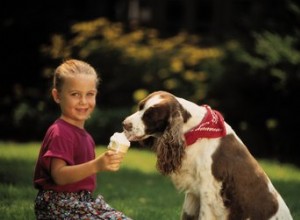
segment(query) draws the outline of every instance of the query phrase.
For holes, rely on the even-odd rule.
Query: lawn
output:
[[[132,148],[127,154],[119,172],[110,173],[106,172],[98,174],[98,186],[95,194],[102,194],[105,198],[107,202],[117,209],[122,211],[134,219],[141,220],[151,220],[155,219],[166,220],[174,220],[179,219],[183,195],[177,192],[168,178],[161,175],[155,170],[155,158],[154,153]],[[36,192],[32,186],[32,178],[35,161],[39,150],[39,145],[35,143],[22,144],[12,143],[0,143],[0,215],[1,219],[9,220],[34,219],[33,204]],[[286,201],[291,210],[293,216],[295,220],[300,220],[300,169],[288,164],[280,164],[274,161],[260,160],[260,163],[268,174],[276,187]],[[105,150],[103,147],[97,147],[97,155]]]

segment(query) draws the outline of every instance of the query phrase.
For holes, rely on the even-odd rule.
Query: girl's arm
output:
[[[124,155],[122,154],[118,154],[112,151],[107,151],[98,157],[88,162],[82,164],[69,166],[64,160],[57,158],[51,158],[51,175],[53,179],[57,185],[64,185],[74,183],[79,181],[100,171],[117,171],[120,167],[120,165]]]

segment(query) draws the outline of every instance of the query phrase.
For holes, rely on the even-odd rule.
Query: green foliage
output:
[[[176,191],[169,178],[163,176],[158,173],[155,168],[156,159],[154,153],[144,150],[140,150],[132,148],[128,152],[124,160],[120,171],[116,172],[103,172],[98,175],[98,186],[95,194],[99,193],[103,195],[108,203],[117,209],[122,211],[134,219],[141,219],[145,220],[149,219],[179,219],[183,199],[184,195]],[[3,143],[0,144],[1,155],[0,156],[0,213],[1,219],[9,220],[34,219],[34,213],[33,208],[36,191],[33,187],[32,183],[33,171],[39,148],[39,144],[33,143],[24,144],[8,143]],[[300,192],[300,170],[292,165],[283,164],[273,161],[263,160],[261,163],[290,208],[295,220],[300,220],[300,206],[298,196]],[[104,151],[105,147],[97,147],[97,156]]]
[[[136,91],[142,88],[148,91],[160,90],[164,89],[172,92],[188,96],[197,99],[204,99],[206,92],[205,82],[209,76],[204,66],[210,61],[221,57],[222,53],[219,49],[212,47],[199,47],[200,40],[198,36],[188,34],[183,32],[173,37],[163,39],[159,37],[157,31],[153,29],[142,28],[132,31],[126,32],[121,24],[117,23],[113,23],[103,18],[99,18],[91,21],[74,24],[70,29],[72,36],[71,40],[62,35],[56,35],[52,37],[52,43],[43,47],[42,52],[53,59],[59,60],[70,57],[76,57],[90,61],[100,72],[103,79],[103,90],[108,94],[112,94],[125,92],[129,94],[125,99],[118,100],[123,104],[132,105],[132,94]],[[106,103],[112,104],[112,100],[106,100]]]
[[[298,39],[292,36],[287,36],[281,37],[280,35],[268,32],[264,32],[261,34],[255,34],[254,36],[256,40],[256,46],[255,50],[257,54],[261,55],[262,57],[266,59],[266,63],[272,66],[283,62],[287,62],[295,65],[299,63],[300,61],[300,55],[299,51],[295,48],[297,43]]]
[[[93,135],[97,143],[106,144],[111,134],[117,130],[121,130],[121,122],[125,116],[133,110],[137,102],[154,90],[165,90],[200,104],[209,104],[221,111],[226,119],[239,134],[255,155],[288,161],[300,164],[297,155],[297,126],[300,122],[300,117],[291,117],[291,113],[297,108],[300,95],[300,55],[299,44],[300,34],[299,27],[295,25],[299,19],[299,5],[293,1],[279,2],[290,17],[280,15],[281,19],[273,17],[275,23],[268,18],[265,25],[259,21],[256,25],[255,32],[251,37],[247,36],[243,41],[238,37],[230,39],[222,44],[211,46],[204,45],[203,41],[200,36],[182,32],[172,37],[164,38],[160,37],[157,30],[142,27],[131,31],[125,29],[122,24],[111,22],[103,18],[77,23],[71,26],[67,33],[52,35],[50,44],[41,46],[41,51],[50,65],[44,67],[43,76],[50,78],[55,67],[65,58],[72,57],[86,60],[96,67],[102,79],[102,83],[99,88],[98,107],[94,115],[87,123],[87,128]],[[1,117],[0,121],[5,125],[4,137],[14,138],[16,133],[24,138],[33,139],[41,139],[47,127],[56,118],[58,109],[52,107],[48,98],[45,102],[33,101],[28,102],[23,100],[15,106],[12,117]],[[16,88],[16,94],[22,94],[22,90]],[[294,21],[283,26],[290,18]],[[257,1],[254,5],[261,5]],[[253,28],[248,30],[253,33]]]
[[[206,95],[206,83],[208,76],[207,70],[213,69],[213,65],[209,64],[223,55],[217,48],[199,46],[200,39],[196,36],[185,33],[181,33],[173,37],[163,39],[159,37],[157,31],[153,29],[142,28],[132,31],[126,31],[122,24],[111,22],[104,18],[100,18],[93,20],[74,24],[70,28],[70,33],[72,37],[67,38],[68,35],[53,35],[51,39],[51,44],[45,45],[41,48],[41,52],[48,58],[55,60],[59,63],[64,59],[71,57],[86,60],[92,64],[99,73],[102,81],[99,87],[98,106],[93,116],[87,123],[87,129],[91,132],[97,143],[106,143],[113,132],[117,130],[121,130],[121,122],[128,114],[132,112],[134,105],[149,93],[155,90],[165,90],[188,97],[195,100],[204,99]],[[44,72],[44,76],[51,77],[56,65],[45,67]],[[51,111],[47,111],[47,115],[51,114]]]
[[[218,107],[224,114],[228,121],[242,137],[254,154],[264,157],[273,157],[284,161],[288,160],[297,163],[298,159],[296,155],[298,144],[295,138],[297,135],[297,126],[300,122],[300,118],[296,116],[292,116],[294,110],[298,108],[300,93],[300,49],[299,32],[296,28],[295,34],[283,35],[276,33],[272,33],[268,31],[253,34],[253,41],[248,41],[247,45],[235,40],[227,42],[224,46],[224,55],[222,61],[218,64],[221,70],[210,84],[207,101]]]

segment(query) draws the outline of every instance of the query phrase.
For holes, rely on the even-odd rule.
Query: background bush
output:
[[[283,31],[271,25],[264,29],[254,28],[250,37],[229,37],[217,43],[209,43],[198,35],[194,35],[183,32],[171,37],[160,37],[158,30],[143,27],[130,31],[124,28],[122,24],[111,22],[103,17],[93,20],[76,23],[64,34],[56,34],[52,36],[49,44],[41,46],[40,51],[45,60],[44,68],[41,75],[43,78],[38,87],[25,90],[20,86],[16,85],[13,98],[4,97],[2,101],[3,109],[9,109],[5,115],[1,115],[0,121],[5,129],[1,129],[1,135],[7,139],[22,140],[41,140],[47,127],[58,115],[58,107],[54,104],[49,96],[52,74],[55,68],[65,59],[71,57],[86,60],[96,68],[102,78],[102,82],[99,88],[98,105],[94,114],[87,124],[87,128],[94,136],[97,143],[106,144],[111,134],[116,131],[121,129],[121,121],[135,109],[136,103],[152,91],[159,90],[165,90],[200,104],[209,104],[223,113],[226,119],[241,136],[252,152],[258,156],[275,158],[281,160],[287,160],[299,164],[296,155],[298,145],[296,141],[299,118],[295,112],[300,95],[299,50],[299,27],[295,23],[289,23],[288,32],[285,27]],[[294,18],[298,19],[300,9],[295,3],[289,2],[287,6]]]
[[[92,64],[98,71],[102,80],[99,88],[98,105],[96,111],[87,126],[95,136],[96,142],[105,143],[114,131],[122,129],[120,124],[124,118],[135,109],[136,103],[152,91],[159,90],[166,90],[197,101],[205,98],[207,79],[209,73],[205,70],[214,67],[209,65],[211,61],[219,58],[222,54],[219,49],[210,47],[200,47],[198,37],[184,33],[168,38],[159,38],[157,31],[152,29],[142,29],[126,32],[121,24],[109,22],[108,19],[101,18],[94,20],[75,24],[70,29],[71,38],[68,38],[64,35],[57,35],[53,36],[50,44],[42,46],[41,50],[44,55],[51,58],[55,64],[45,68],[44,75],[50,80],[55,67],[63,60],[71,57],[86,60]]]
[[[296,151],[299,146],[295,138],[297,135],[297,125],[300,121],[300,118],[295,111],[298,107],[300,94],[300,67],[299,32],[297,29],[293,35],[281,35],[273,33],[267,31],[253,34],[253,43],[247,46],[235,41],[228,42],[223,46],[225,55],[219,64],[223,67],[210,85],[208,95],[208,99],[215,99],[219,107],[232,124],[242,136],[251,149],[254,154],[264,157],[268,156],[282,160],[289,160],[297,163],[297,155]]]

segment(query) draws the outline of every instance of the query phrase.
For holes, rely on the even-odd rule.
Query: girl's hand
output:
[[[119,170],[122,161],[124,157],[124,153],[117,153],[113,151],[108,150],[95,159],[85,163],[71,166],[67,164],[64,160],[57,158],[51,158],[51,175],[55,183],[59,185],[63,185],[77,182],[91,175],[95,174],[100,171],[115,171]]]
[[[113,151],[109,150],[108,150],[96,158],[95,160],[98,172],[99,171],[115,171],[119,170],[121,163],[124,157],[124,154],[122,153],[117,153]]]

